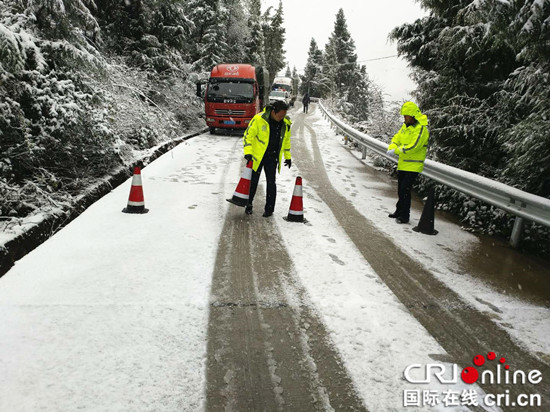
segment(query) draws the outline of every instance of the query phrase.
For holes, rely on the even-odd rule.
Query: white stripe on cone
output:
[[[303,211],[299,211],[289,210],[289,214],[296,215],[303,215],[304,213]]]
[[[133,177],[132,182],[132,186],[142,186],[142,183],[141,174],[134,174]]]
[[[249,199],[249,195],[247,194],[243,194],[236,191],[235,191],[233,196],[243,199]]]

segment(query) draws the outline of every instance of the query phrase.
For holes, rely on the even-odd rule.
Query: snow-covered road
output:
[[[473,366],[473,356],[493,351],[508,358],[512,369],[537,367],[548,375],[550,328],[548,301],[548,267],[499,245],[479,256],[480,239],[438,216],[436,226],[441,233],[434,237],[414,233],[411,225],[397,225],[386,216],[395,203],[395,182],[343,145],[312,105],[307,116],[293,109],[293,167],[279,174],[276,215],[266,220],[257,212],[250,217],[224,200],[232,194],[243,167],[241,138],[235,136],[201,135],[176,147],[142,171],[146,206],[151,211],[143,216],[120,213],[128,198],[130,180],[100,200],[68,226],[16,264],[0,281],[0,411],[85,410],[105,411],[240,410],[253,398],[263,399],[266,410],[300,410],[309,401],[312,410],[367,409],[373,411],[400,410],[468,410],[466,401],[443,403],[443,392],[458,393],[473,388],[481,400],[485,390],[462,383],[418,385],[406,381],[402,374],[410,363]],[[304,176],[304,204],[308,225],[284,222],[297,174]],[[247,394],[240,383],[253,366],[265,370],[266,381],[259,385],[269,396]],[[441,395],[440,404],[404,407],[404,391],[434,391]],[[512,290],[492,276],[496,268],[519,279]],[[298,375],[309,379],[301,395]],[[417,220],[422,206],[416,201],[412,218]],[[263,245],[275,245],[277,253],[266,254]],[[261,210],[263,193],[257,194],[256,209]],[[513,261],[502,265],[501,253]],[[249,369],[243,365],[245,359],[254,359]],[[483,387],[492,394],[503,388]],[[339,385],[332,384],[330,369]],[[252,326],[237,330],[245,322]]]

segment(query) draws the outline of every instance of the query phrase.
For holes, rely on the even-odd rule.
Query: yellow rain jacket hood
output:
[[[415,103],[409,101],[404,103],[401,109],[401,115],[406,115],[414,117],[417,122],[413,125],[407,126],[405,123],[401,128],[394,136],[387,150],[395,150],[395,154],[399,156],[398,166],[398,170],[418,172],[422,172],[426,156],[429,137],[428,122],[427,116],[423,114]]]
[[[401,109],[401,115],[406,115],[414,117],[421,125],[426,126],[428,125],[428,120],[426,115],[422,114],[420,110],[416,104],[413,102],[409,101],[404,103]]]

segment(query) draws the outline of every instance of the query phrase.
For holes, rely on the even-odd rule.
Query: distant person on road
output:
[[[308,113],[308,108],[310,101],[310,97],[307,91],[302,98],[303,107],[303,111],[304,113]]]
[[[398,224],[409,223],[411,202],[411,189],[418,175],[423,171],[427,150],[429,136],[427,116],[423,114],[415,103],[408,101],[403,104],[400,114],[404,116],[404,123],[398,132],[394,135],[388,148],[387,154],[394,154],[399,156],[398,167],[398,201],[396,205],[396,209],[394,213],[389,214],[389,218],[395,218]]]
[[[281,162],[284,155],[284,165],[291,167],[291,148],[290,135],[291,121],[286,115],[289,106],[284,101],[275,101],[261,112],[255,115],[251,121],[243,136],[244,156],[247,161],[253,160],[253,168],[249,198],[249,202],[245,209],[245,213],[249,215],[253,213],[253,202],[262,169],[265,169],[266,183],[266,202],[263,217],[268,217],[273,214],[276,200],[276,169],[280,174]]]

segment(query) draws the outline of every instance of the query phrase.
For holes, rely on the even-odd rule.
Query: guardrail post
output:
[[[366,159],[367,152],[367,148],[366,146],[362,146],[362,159]]]
[[[515,248],[517,248],[519,244],[521,239],[521,235],[523,231],[524,223],[525,223],[523,218],[518,216],[515,220],[510,240],[510,244]]]

